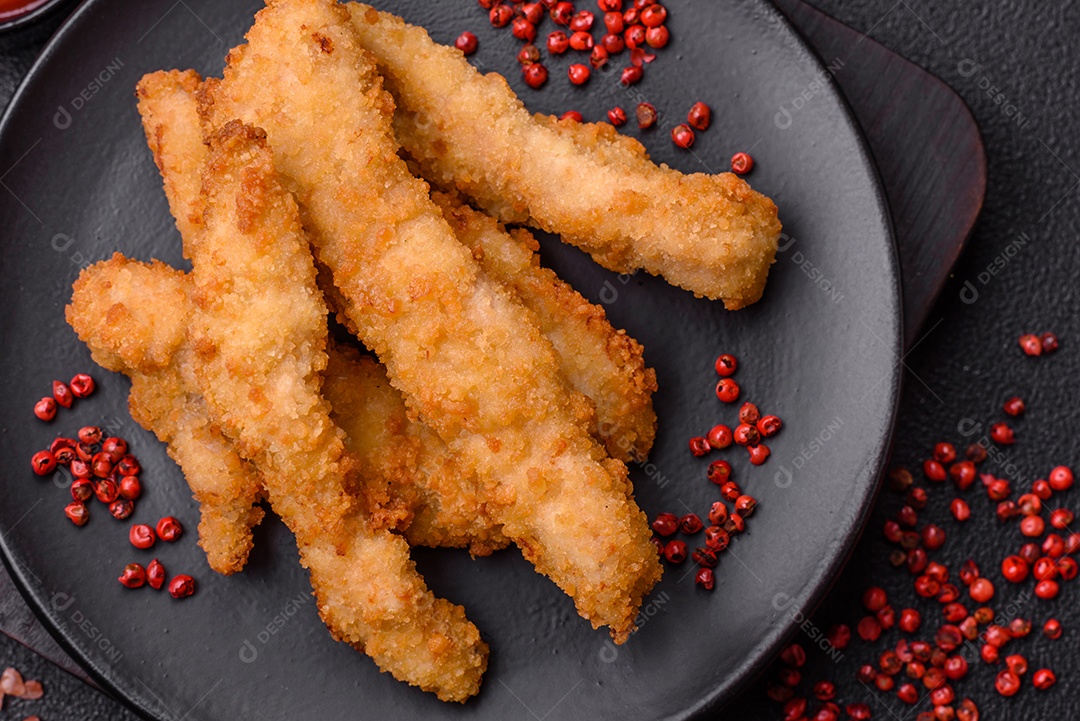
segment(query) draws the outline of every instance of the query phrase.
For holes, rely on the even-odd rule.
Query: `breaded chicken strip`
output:
[[[132,382],[129,404],[134,419],[168,445],[168,453],[180,466],[200,508],[199,541],[213,570],[226,575],[242,570],[252,546],[252,529],[265,515],[257,503],[261,490],[261,479],[252,464],[241,459],[227,439],[210,423],[203,398],[194,386],[192,359],[185,338],[189,303],[187,276],[162,263],[144,264],[118,255],[83,270],[75,284],[72,301],[66,308],[66,320],[90,349],[94,360],[105,368],[128,375]]]
[[[608,625],[619,643],[632,631],[641,600],[662,574],[646,518],[633,502],[625,464],[609,458],[587,430],[594,414],[585,398],[563,386],[552,345],[540,333],[535,317],[482,272],[430,200],[426,184],[412,177],[399,156],[391,125],[394,101],[383,90],[372,59],[359,48],[346,10],[330,0],[277,0],[258,13],[245,45],[230,51],[223,81],[205,87],[203,116],[215,127],[235,117],[266,129],[278,168],[299,200],[319,258],[330,270],[362,340],[380,356],[392,381],[412,407],[479,476],[491,515],[534,565],[573,597],[579,613],[597,626]]]
[[[330,419],[330,406],[321,394],[321,372],[327,365],[327,309],[315,281],[314,263],[293,197],[280,185],[262,132],[233,120],[212,136],[202,187],[206,203],[202,230],[190,244],[194,308],[187,334],[198,360],[195,375],[213,419],[243,455],[259,467],[271,505],[295,536],[303,564],[309,571],[320,614],[335,637],[363,649],[384,670],[447,701],[463,701],[477,693],[489,650],[460,607],[432,595],[415,569],[404,537],[372,528],[366,509],[349,493],[356,482],[354,462],[345,450],[343,431]]]
[[[651,397],[657,388],[655,370],[645,367],[642,346],[625,332],[614,328],[602,308],[589,302],[551,270],[540,266],[537,240],[523,228],[509,233],[498,222],[460,202],[451,194],[433,192],[432,197],[459,240],[469,248],[485,273],[506,285],[537,318],[542,334],[550,340],[558,357],[561,373],[573,389],[587,396],[596,405],[597,431],[612,457],[625,461],[646,459],[654,441],[657,421]]]
[[[240,459],[229,440],[213,429],[192,372],[185,344],[190,305],[190,276],[158,261],[147,264],[118,255],[83,270],[67,315],[99,364],[132,377],[133,386],[132,407],[137,420],[169,444],[169,453],[181,464],[186,475],[203,481],[193,485],[202,506],[203,524],[215,525],[214,533],[200,532],[200,543],[207,551],[213,568],[221,573],[241,570],[251,545],[250,523],[226,512],[242,506],[220,496],[224,489],[249,498],[248,508],[261,519],[263,511],[249,502],[262,489],[262,480],[253,465]],[[408,520],[404,530],[410,545],[468,548],[473,555],[484,556],[509,544],[479,502],[477,483],[435,433],[419,421],[409,419],[402,395],[390,386],[384,369],[375,359],[338,344],[329,348],[329,362],[324,375],[323,393],[332,406],[331,418],[347,433],[346,447],[356,456],[369,509],[381,498],[368,487],[384,488],[383,497]],[[219,559],[229,559],[232,565],[223,570]],[[181,375],[181,360],[189,365]],[[218,476],[224,470],[227,483]],[[194,431],[176,432],[177,427]]]
[[[433,547],[467,547],[473,556],[485,556],[507,545],[509,541],[490,517],[483,502],[477,480],[431,429],[423,423],[409,418],[403,397],[387,380],[385,369],[373,357],[361,355],[355,348],[337,345],[330,348],[328,366],[324,374],[324,394],[332,406],[332,419],[347,433],[346,445],[357,457],[362,474],[368,479],[383,479],[388,487],[388,495],[404,502],[412,514],[404,533],[410,544]]]
[[[138,107],[149,146],[161,175],[169,206],[185,244],[184,255],[188,256],[187,245],[201,229],[204,203],[201,194],[202,172],[206,162],[207,151],[198,122],[195,95],[203,79],[193,70],[152,72],[142,78],[137,87]],[[196,494],[200,499],[203,524],[200,528],[200,541],[207,550],[223,545],[236,550],[226,567],[212,559],[211,566],[220,572],[230,573],[243,569],[251,546],[251,530],[240,527],[226,530],[220,523],[206,523],[205,519],[232,518],[242,523],[257,523],[263,515],[252,510],[252,501],[262,495],[261,480],[256,472],[245,475],[250,487],[244,489],[236,484],[229,495],[209,491],[213,476],[209,475]],[[196,458],[190,452],[181,465],[190,481]],[[246,539],[245,547],[230,541],[229,536]],[[203,411],[201,395],[193,407]],[[158,414],[143,413],[151,423]],[[214,533],[224,533],[226,538],[214,539]],[[237,476],[232,480],[237,484],[243,477]]]
[[[640,142],[618,134],[609,124],[585,124],[531,116],[499,74],[481,75],[457,49],[436,44],[423,29],[359,3],[348,3],[362,47],[376,56],[379,70],[397,104],[394,129],[401,144],[423,167],[424,176],[442,187],[458,189],[483,208],[505,222],[523,222],[560,235],[562,239],[589,252],[597,262],[610,270],[627,273],[642,268],[696,294],[723,300],[727,309],[739,309],[760,299],[781,229],[774,203],[734,175],[683,174],[651,162]]]

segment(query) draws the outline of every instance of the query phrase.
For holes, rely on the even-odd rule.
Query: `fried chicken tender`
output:
[[[188,255],[186,246],[201,229],[204,203],[201,194],[202,173],[208,155],[198,120],[195,95],[203,80],[194,70],[150,73],[142,78],[137,87],[138,107],[149,146],[161,175],[169,206],[185,245],[184,255]],[[261,479],[257,473],[250,472],[232,477],[231,492],[227,494],[213,492],[213,463],[201,472],[197,468],[201,456],[193,451],[186,454],[181,465],[190,484],[192,474],[197,479],[192,488],[199,500],[203,522],[200,526],[200,542],[207,551],[211,567],[225,574],[242,570],[251,548],[251,527],[262,519],[262,509],[252,509],[252,502],[262,495]],[[195,391],[193,406],[202,416],[203,424],[208,423],[201,396]],[[249,524],[248,528],[228,528],[221,522],[232,518],[239,524]],[[231,549],[232,554],[220,561],[210,556],[222,557],[220,552],[210,553],[220,547]],[[144,411],[143,415],[151,424],[161,414]],[[162,398],[168,403],[171,394],[163,394]],[[242,480],[247,480],[248,488],[240,486]],[[130,346],[135,340],[128,338],[124,341]],[[162,408],[162,414],[170,411],[167,405]],[[170,454],[175,444],[170,444]]]
[[[646,519],[634,502],[625,464],[609,458],[587,429],[594,416],[588,400],[564,387],[552,345],[541,334],[535,317],[482,271],[431,201],[426,184],[408,174],[392,131],[393,100],[384,92],[372,58],[360,49],[346,10],[330,0],[276,0],[258,13],[245,45],[230,51],[223,81],[205,84],[201,112],[212,127],[236,118],[266,129],[277,167],[300,204],[320,261],[328,266],[363,342],[375,351],[411,407],[479,477],[489,512],[535,566],[573,597],[579,613],[595,626],[608,625],[617,643],[627,640],[643,597],[662,574]]]
[[[359,3],[348,3],[361,46],[376,56],[378,68],[397,104],[394,129],[401,144],[423,167],[424,177],[442,187],[455,188],[504,222],[523,222],[560,235],[562,239],[589,252],[598,263],[611,270],[627,274],[641,268],[693,293],[722,301],[734,311],[760,299],[776,252],[780,228],[775,204],[732,173],[686,175],[651,162],[641,144],[605,123],[589,124],[530,115],[500,74],[481,75],[457,49],[436,44],[423,28],[406,25],[400,18]]]
[[[596,406],[597,432],[612,457],[625,461],[646,459],[655,438],[657,420],[651,396],[657,389],[655,370],[645,367],[642,346],[625,332],[614,328],[602,308],[589,302],[551,270],[540,266],[537,241],[527,230],[519,229],[509,233],[498,222],[462,203],[451,193],[433,193],[432,197],[459,240],[469,248],[485,273],[508,287],[539,321],[541,331],[553,344],[562,374],[573,389],[587,396]]]
[[[389,386],[384,370],[372,359],[355,357],[346,347],[330,355],[332,372],[325,373],[324,393],[334,409],[333,419],[347,432],[349,449],[356,451],[369,510],[380,514],[377,525],[403,528],[411,545],[467,547],[473,555],[487,555],[508,543],[476,499],[476,478],[464,472],[439,437],[420,423],[408,419],[401,395]],[[163,180],[172,213],[184,238],[194,238],[202,225],[201,173],[208,156],[199,121],[196,96],[203,80],[194,70],[182,71],[160,71],[144,76],[138,85],[139,109],[148,141]],[[319,282],[325,293],[337,295],[329,279]]]
[[[329,363],[324,375],[324,393],[332,406],[332,419],[347,433],[346,445],[356,456],[365,479],[385,479],[390,497],[402,500],[413,513],[403,532],[410,544],[433,547],[467,547],[473,556],[486,556],[510,543],[487,512],[476,477],[465,469],[459,459],[426,424],[410,419],[401,393],[391,386],[384,368],[375,359],[347,346],[333,345],[329,351]]]
[[[321,616],[335,637],[363,649],[382,669],[445,700],[462,701],[477,693],[489,650],[460,607],[433,596],[414,567],[404,537],[372,528],[365,508],[351,495],[356,465],[345,450],[344,432],[330,420],[330,405],[321,395],[321,372],[327,365],[327,308],[316,285],[314,263],[293,197],[280,185],[263,132],[231,120],[210,138],[209,156],[202,180],[206,204],[202,229],[188,247],[192,262],[194,312],[188,327],[188,338],[197,359],[195,376],[212,416],[242,455],[259,467],[271,505],[295,536],[303,565],[308,569]]]
[[[168,445],[168,453],[180,466],[200,508],[199,541],[213,570],[227,575],[243,569],[252,546],[252,528],[260,522],[265,512],[257,505],[261,491],[261,479],[254,467],[235,452],[232,445],[210,422],[202,396],[194,386],[192,359],[185,340],[189,300],[187,276],[158,261],[148,265],[118,255],[83,270],[74,286],[72,302],[66,308],[66,320],[89,347],[94,360],[107,369],[128,375],[132,382],[129,403],[132,417]]]

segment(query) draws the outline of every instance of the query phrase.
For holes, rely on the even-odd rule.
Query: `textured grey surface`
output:
[[[1080,365],[1074,331],[1080,323],[1076,297],[1078,182],[1080,139],[1076,139],[1078,67],[1074,39],[1080,26],[1078,5],[1004,2],[978,7],[962,2],[815,0],[817,6],[939,75],[962,95],[974,111],[985,137],[991,175],[984,213],[970,245],[928,324],[929,333],[905,362],[910,367],[895,454],[897,461],[916,467],[936,440],[961,440],[957,425],[965,416],[985,421],[998,419],[1000,402],[1015,391],[1028,399],[1029,413],[1016,425],[1020,441],[1007,454],[1018,475],[1034,479],[1057,463],[1073,463],[1078,394],[1075,372]],[[1028,656],[1033,668],[1050,663],[1060,678],[1057,690],[1039,695],[1029,687],[1013,700],[1001,702],[991,689],[993,670],[980,665],[957,690],[978,700],[984,718],[1068,718],[1067,705],[1075,698],[1080,656],[1076,651],[1080,613],[1068,589],[1054,602],[1031,602],[1020,611],[1039,623],[1053,613],[1066,625],[1066,635],[1055,644],[1036,637],[1016,644]],[[822,628],[839,619],[855,622],[861,614],[858,601],[868,576],[881,577],[900,607],[911,604],[924,611],[925,627],[936,627],[935,602],[915,603],[908,574],[887,569],[879,531],[882,520],[900,505],[895,495],[885,491],[867,535],[815,623]],[[1013,526],[1002,528],[990,516],[989,503],[968,491],[974,514],[962,537],[944,509],[952,489],[938,488],[925,516],[943,526],[951,537],[938,557],[953,565],[975,556],[992,579],[1001,580],[994,562],[1021,543]],[[0,659],[10,660],[46,684],[46,700],[13,708],[50,719],[124,718],[118,706],[0,637]],[[828,678],[842,683],[841,701],[869,701],[880,719],[891,714],[852,679],[855,669],[878,654],[855,640],[837,664],[817,652],[804,672],[807,679]],[[1015,339],[1022,331],[1052,329],[1062,337],[1062,349],[1054,356],[1033,361],[1020,356]],[[754,688],[723,717],[759,719],[779,717],[778,708],[761,700],[761,688]],[[34,39],[2,38],[3,51],[35,46]],[[967,304],[960,295],[968,282],[979,292],[976,301]],[[19,717],[5,705],[5,716]]]

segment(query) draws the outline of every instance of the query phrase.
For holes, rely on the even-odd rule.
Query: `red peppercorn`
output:
[[[641,12],[641,22],[647,27],[653,28],[661,26],[665,22],[667,15],[666,9],[661,4],[653,4],[644,8]]]
[[[643,102],[636,107],[636,115],[638,122],[639,128],[649,128],[653,126],[657,119],[657,113],[653,105]],[[722,379],[717,386],[717,395],[723,400],[721,396],[721,387],[728,388],[734,386],[736,398],[738,393],[738,387],[733,380],[727,379]]]
[[[572,2],[557,2],[551,8],[550,15],[556,24],[565,26],[569,24],[574,14],[574,7]]]
[[[1051,489],[1055,491],[1063,491],[1072,487],[1074,478],[1071,469],[1065,466],[1056,466],[1050,473],[1048,477],[1048,482]]]
[[[881,587],[872,586],[865,591],[863,597],[863,604],[866,609],[872,612],[877,612],[886,606],[888,601],[886,592]]]
[[[760,441],[760,434],[754,426],[744,423],[742,423],[736,427],[733,433],[733,439],[736,444],[744,446],[750,446],[757,445]]]
[[[1071,554],[1076,553],[1077,550],[1080,550],[1080,533],[1075,532],[1070,534],[1066,539],[1066,546],[1065,550],[1067,554]]]
[[[569,48],[569,39],[566,33],[561,30],[550,32],[547,39],[547,47],[549,52],[555,55],[564,54]]]
[[[836,692],[835,685],[831,682],[824,680],[814,683],[813,690],[814,697],[821,701],[829,701],[836,697]]]
[[[951,623],[958,623],[968,616],[967,610],[961,603],[952,602],[944,605],[942,609],[943,615],[946,620]]]
[[[916,578],[914,584],[914,589],[917,594],[923,597],[927,598],[935,596],[940,589],[940,582],[928,575],[924,574]]]
[[[698,569],[695,575],[695,584],[705,590],[711,591],[714,589],[715,583],[714,573],[711,568],[703,567]]]
[[[1007,424],[1001,422],[992,424],[990,434],[992,440],[1000,445],[1012,445],[1015,441],[1015,433]]]
[[[1041,536],[1045,529],[1045,523],[1040,516],[1025,516],[1020,523],[1020,530],[1022,534],[1028,537],[1036,537]]]
[[[917,522],[917,512],[910,506],[904,505],[897,513],[897,521],[901,524],[909,528],[915,526]]]
[[[1057,565],[1060,577],[1064,580],[1074,580],[1080,572],[1080,565],[1072,557],[1064,557],[1057,560]]]
[[[1044,623],[1043,632],[1046,637],[1053,640],[1059,639],[1061,636],[1063,631],[1060,622],[1056,619],[1051,618]]]
[[[883,630],[887,630],[895,626],[896,620],[896,615],[894,610],[891,606],[887,605],[876,613],[875,616],[877,619]]]
[[[657,551],[658,557],[662,558],[665,544],[662,540],[655,536],[650,538],[650,542],[653,544]]]
[[[128,447],[127,443],[124,439],[116,437],[111,437],[105,439],[102,443],[101,451],[106,454],[111,462],[116,463],[120,461],[128,452]]]
[[[698,533],[704,526],[699,516],[693,513],[689,513],[679,518],[679,525],[680,529],[684,534],[691,535]]]
[[[585,10],[581,10],[574,14],[569,23],[569,30],[576,32],[586,32],[591,30],[595,20],[595,16],[593,12]]]
[[[680,540],[672,540],[665,545],[664,556],[667,561],[674,564],[681,564],[687,558],[687,547],[686,543]],[[166,540],[163,536],[163,540]]]
[[[1012,397],[1005,402],[1003,409],[1006,414],[1010,416],[1017,417],[1023,414],[1025,410],[1025,402],[1019,397]]]
[[[102,453],[95,454],[91,462],[91,470],[94,476],[101,478],[105,478],[111,475],[113,471],[113,464],[106,453]]]
[[[792,643],[785,647],[780,654],[780,660],[789,666],[797,668],[801,667],[805,664],[806,658],[806,653],[802,646],[797,643]]]
[[[646,43],[646,29],[639,25],[634,25],[629,27],[624,31],[623,36],[626,46],[631,49],[637,48]]]
[[[987,643],[982,645],[980,648],[980,657],[985,663],[992,664],[996,663],[999,658],[999,648]]]
[[[724,523],[723,527],[729,534],[740,533],[745,530],[745,523],[743,517],[737,513],[730,513],[728,520]]]
[[[132,502],[124,499],[118,499],[109,504],[109,510],[111,515],[118,520],[124,520],[131,516],[134,510],[134,506]]]
[[[616,13],[621,11],[623,2],[620,0],[598,0],[598,7],[606,13]]]
[[[921,625],[921,615],[916,609],[910,608],[906,608],[901,611],[898,622],[899,628],[906,633],[915,633]]]
[[[738,415],[740,424],[753,425],[760,419],[760,411],[756,405],[750,402],[744,402],[740,408]]]
[[[544,65],[538,62],[534,62],[523,67],[523,76],[527,85],[532,88],[537,89],[543,86],[546,82],[548,78],[548,71]]]
[[[734,503],[735,512],[744,518],[751,515],[757,504],[757,500],[751,496],[743,494],[739,496]]]
[[[706,438],[709,446],[714,449],[721,449],[726,448],[731,445],[733,438],[731,429],[727,426],[722,424],[718,424],[709,431]]]
[[[92,377],[87,374],[80,373],[75,375],[70,381],[69,386],[71,393],[77,398],[86,398],[94,392],[96,385]]]
[[[594,68],[601,68],[609,61],[609,54],[607,50],[600,45],[593,47],[590,56],[590,65]]]
[[[1058,349],[1059,343],[1057,336],[1052,333],[1048,332],[1041,335],[1039,339],[1044,353],[1052,353]]]
[[[455,41],[455,47],[460,50],[463,54],[467,56],[475,53],[478,48],[478,39],[476,35],[467,31],[461,34]]]
[[[710,463],[707,473],[708,480],[717,485],[722,485],[730,480],[732,469],[730,463],[724,460],[717,460]],[[709,445],[713,445],[711,439]]]
[[[965,521],[969,519],[971,511],[969,506],[963,499],[956,498],[951,501],[950,508],[952,514],[957,521]]]
[[[32,456],[31,461],[31,466],[34,473],[40,476],[44,476],[52,472],[56,468],[57,464],[55,456],[48,451],[39,451]]]
[[[521,10],[522,16],[535,25],[542,22],[544,15],[544,4],[540,2],[530,2],[522,5]]]
[[[922,530],[921,535],[923,546],[928,550],[936,550],[940,548],[944,545],[946,539],[946,535],[944,530],[934,524],[927,524]]]
[[[643,75],[643,69],[632,65],[623,69],[620,78],[620,83],[624,86],[634,85],[642,79]],[[655,110],[653,110],[652,117],[652,121],[645,125],[641,125],[642,114],[639,107],[638,117],[639,119],[639,127],[650,127],[655,121]]]
[[[679,525],[679,519],[675,514],[666,512],[658,515],[653,521],[651,525],[654,532],[663,537],[671,536],[678,531]]]
[[[706,547],[712,549],[717,552],[721,552],[727,548],[730,542],[730,534],[718,525],[714,525],[707,528],[705,532],[705,537]]]
[[[156,541],[156,536],[153,528],[146,524],[134,524],[129,531],[129,540],[134,547],[141,549],[148,549],[152,547]]]
[[[509,24],[513,18],[513,9],[508,5],[500,4],[492,7],[489,12],[489,18],[490,22],[494,27],[501,28]]]
[[[44,397],[36,403],[34,407],[34,413],[36,417],[43,421],[47,422],[51,421],[55,418],[57,411],[57,404],[54,398],[50,397]]]
[[[1065,541],[1061,536],[1055,533],[1051,533],[1046,536],[1041,547],[1044,554],[1053,559],[1061,558],[1065,553]]]
[[[1020,549],[1017,555],[1018,555],[1022,558],[1030,565],[1034,564],[1038,558],[1041,550],[1037,544],[1033,543],[1025,543]]]
[[[908,554],[907,561],[908,570],[911,574],[916,575],[921,574],[928,564],[928,560],[925,550],[921,548],[912,548]]]
[[[129,588],[138,588],[144,585],[146,581],[146,574],[145,569],[139,564],[133,563],[125,566],[123,573],[118,579],[121,584]]]
[[[776,435],[782,427],[782,423],[781,419],[774,415],[767,415],[758,420],[756,425],[757,429],[763,438],[768,438]]]
[[[486,10],[490,10],[497,2],[501,2],[501,0],[477,0],[480,7]]]
[[[857,625],[856,630],[861,639],[865,641],[872,642],[876,641],[880,636],[882,632],[881,626],[878,620],[872,616],[866,616],[861,619]]]
[[[1042,344],[1039,338],[1033,334],[1025,334],[1019,337],[1019,343],[1024,353],[1029,356],[1040,356],[1043,350]]]
[[[182,533],[182,527],[179,521],[175,517],[167,516],[160,519],[156,526],[156,531],[159,538],[164,541],[168,542],[172,542],[178,539]]]
[[[1011,500],[1000,501],[996,507],[995,512],[998,519],[1003,522],[1012,518],[1019,514],[1019,511],[1016,505],[1016,503]]]
[[[69,386],[59,381],[54,380],[52,385],[53,397],[56,403],[65,408],[70,408],[73,402],[74,398]]]
[[[721,354],[716,360],[714,366],[717,374],[723,377],[728,377],[734,374],[737,369],[737,359],[732,354]]]
[[[919,695],[918,691],[914,685],[910,683],[903,683],[897,690],[897,697],[905,704],[913,705],[919,701]]]
[[[645,37],[646,44],[650,47],[656,49],[660,49],[666,46],[670,40],[670,32],[666,26],[659,26],[650,28],[646,30]]]
[[[1006,669],[999,672],[995,679],[995,688],[999,694],[1005,697],[1010,697],[1016,694],[1020,689],[1020,680],[1014,673]]]
[[[1040,669],[1033,674],[1033,684],[1036,689],[1040,690],[1046,690],[1053,686],[1056,682],[1056,676],[1048,669]]]
[[[717,556],[718,550],[706,546],[704,547],[699,547],[691,554],[691,558],[694,563],[702,567],[710,568],[715,567],[718,560]]]
[[[569,41],[571,49],[578,51],[585,51],[592,50],[594,46],[594,40],[590,33],[583,31],[579,31],[571,34]],[[575,84],[582,84],[584,80],[580,82],[575,82]],[[572,83],[574,81],[573,76],[571,76]]]
[[[695,457],[700,457],[708,454],[711,449],[710,444],[706,437],[697,436],[689,439],[688,445],[691,452]]]
[[[965,490],[971,486],[974,482],[977,474],[975,464],[969,460],[964,460],[952,464],[949,469],[949,474],[959,490]]]
[[[1034,591],[1035,595],[1039,598],[1045,600],[1053,599],[1058,595],[1059,589],[1059,585],[1055,580],[1046,579],[1036,584]]]
[[[610,55],[614,55],[620,53],[625,48],[625,43],[621,35],[608,33],[601,38],[600,46]]]
[[[75,445],[76,454],[79,459],[89,464],[90,464],[95,454],[93,448],[90,444],[82,443],[80,442]]]
[[[695,138],[693,130],[687,124],[679,124],[672,129],[671,136],[673,143],[678,147],[684,149],[688,149],[694,144]]]
[[[102,479],[94,482],[94,491],[98,500],[109,505],[118,498],[119,494],[118,488],[116,483],[110,479]]]
[[[894,686],[894,681],[893,677],[885,674],[878,674],[874,680],[875,685],[881,692],[889,692]]]
[[[745,175],[752,171],[754,164],[753,158],[748,153],[742,152],[738,152],[731,158],[731,171],[740,175]]]
[[[830,628],[826,635],[826,639],[831,646],[838,650],[843,650],[849,645],[851,638],[851,628],[846,624],[837,624]]]
[[[980,576],[980,571],[978,565],[971,559],[969,559],[962,564],[959,574],[959,578],[965,586],[969,585]]]
[[[978,623],[973,617],[969,617],[961,622],[958,627],[963,637],[970,641],[974,641],[979,635]]]
[[[946,661],[942,669],[945,676],[950,680],[956,681],[961,679],[967,674],[968,668],[968,664],[964,656],[950,656]]]
[[[986,460],[987,456],[987,452],[984,446],[979,443],[973,443],[968,446],[965,452],[965,457],[975,463],[980,463]]]
[[[1017,654],[1012,654],[1005,657],[1004,659],[1007,669],[1019,677],[1025,675],[1028,668],[1028,664],[1027,660],[1023,655]]]
[[[540,58],[540,51],[536,46],[530,43],[527,43],[520,49],[517,55],[518,62],[523,66],[527,66],[531,64],[539,62]]]
[[[856,674],[857,679],[862,683],[867,684],[874,682],[877,676],[877,672],[875,668],[869,664],[865,664],[859,668]]]
[[[979,578],[969,586],[969,594],[973,600],[979,603],[985,603],[994,597],[994,587],[991,581],[985,578]]]
[[[733,379],[725,378],[718,382],[716,389],[717,398],[722,402],[727,403],[734,403],[738,398],[740,390],[738,385]]]
[[[94,494],[93,484],[87,479],[75,479],[72,484],[70,490],[73,500],[80,503],[88,501]]]
[[[956,450],[952,443],[941,442],[936,444],[933,450],[933,458],[944,465],[952,462],[956,459]]]
[[[954,584],[946,582],[942,582],[942,588],[938,595],[937,600],[943,604],[948,604],[957,601],[960,597],[960,591]],[[931,575],[929,570],[927,575]]]
[[[608,34],[618,34],[623,32],[625,28],[624,18],[622,12],[606,12],[604,16],[604,22],[606,30]]]
[[[760,443],[746,447],[748,449],[750,463],[756,466],[764,464],[767,460],[771,452],[767,445]]]
[[[723,498],[728,501],[733,502],[743,493],[736,483],[732,481],[729,481],[722,484],[720,488],[720,492]]]
[[[164,566],[155,558],[146,568],[146,576],[147,584],[152,588],[156,590],[161,588],[164,583],[166,576]]]
[[[89,521],[89,513],[87,508],[83,502],[75,501],[66,506],[64,510],[68,519],[77,526],[83,526]]]
[[[1067,529],[1074,519],[1074,515],[1070,510],[1063,508],[1059,508],[1052,511],[1050,515],[1050,525],[1059,530]]]
[[[92,474],[89,465],[83,461],[75,457],[70,463],[70,469],[74,478],[89,478]]]
[[[1035,580],[1040,581],[1048,579],[1053,579],[1057,577],[1058,573],[1057,565],[1053,559],[1046,557],[1042,557],[1037,560],[1032,569]]]
[[[173,577],[168,586],[169,593],[174,598],[179,599],[194,595],[196,588],[195,580],[189,575],[181,574]]]
[[[616,127],[619,127],[623,125],[627,122],[627,115],[624,109],[620,107],[616,107],[608,111],[607,115],[609,123]]]
[[[937,646],[947,653],[949,653],[961,645],[963,641],[963,636],[960,630],[957,626],[950,624],[944,624],[935,632],[935,642]]]
[[[987,494],[990,499],[994,501],[1001,501],[1008,497],[1011,493],[1011,487],[1008,481],[1003,479],[994,479],[987,487]]]
[[[1006,557],[1002,562],[1001,567],[1003,577],[1008,581],[1014,583],[1021,583],[1027,578],[1029,571],[1029,565],[1024,559],[1016,555]]]
[[[727,507],[723,501],[714,501],[708,514],[708,517],[711,524],[718,526],[723,524],[728,518],[729,513]]]
[[[923,466],[923,472],[927,479],[934,482],[943,482],[947,476],[944,466],[939,462],[933,459],[924,461]]]

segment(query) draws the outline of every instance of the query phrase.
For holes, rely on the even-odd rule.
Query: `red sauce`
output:
[[[37,8],[46,4],[50,0],[0,0],[0,21],[5,21],[12,20],[24,15]]]

